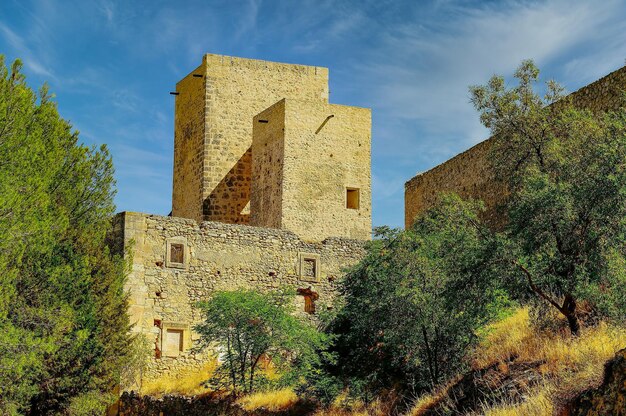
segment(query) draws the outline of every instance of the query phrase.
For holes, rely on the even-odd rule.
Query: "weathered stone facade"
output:
[[[294,307],[303,317],[332,302],[337,277],[364,256],[364,241],[371,239],[371,186],[370,169],[371,113],[369,109],[328,104],[328,69],[205,54],[202,64],[176,85],[173,200],[171,217],[125,212],[116,215],[113,239],[116,250],[123,250],[132,260],[132,269],[128,278],[129,312],[133,332],[143,334],[154,344],[154,356],[143,379],[155,378],[165,373],[202,365],[208,356],[192,350],[198,336],[192,328],[202,320],[197,302],[209,299],[213,291],[246,288],[269,290],[284,286],[294,289]]]
[[[249,217],[252,129],[252,117],[284,98],[295,98],[304,100],[328,102],[328,68],[287,64],[217,55],[206,54],[201,65],[177,84],[176,90],[174,176],[172,216],[231,223],[248,223]]]
[[[252,154],[253,160],[251,215],[251,225],[284,228],[294,232],[305,240],[320,241],[328,236],[342,236],[363,240],[369,239],[371,234],[370,141],[371,114],[369,109],[336,105],[318,101],[303,101],[288,99],[280,101],[254,118]],[[353,206],[348,199],[348,193],[353,193]]]
[[[303,242],[293,233],[286,230],[211,222],[198,223],[194,220],[129,212],[122,212],[116,218],[117,233],[133,253],[132,268],[127,284],[130,305],[129,314],[135,330],[154,338],[162,357],[151,362],[147,377],[153,377],[181,366],[195,366],[201,364],[205,356],[192,354],[190,347],[197,338],[192,327],[202,319],[195,303],[208,299],[211,293],[217,290],[231,290],[237,288],[257,288],[261,290],[272,290],[284,285],[293,288],[310,288],[320,296],[320,305],[332,303],[336,280],[346,268],[360,259],[364,253],[363,243],[343,238],[328,238],[322,242],[312,243]],[[167,254],[171,254],[170,245],[182,244],[184,252],[182,262],[171,262]],[[182,334],[182,347],[168,351],[167,336],[170,329],[174,338]],[[294,299],[296,311],[304,315],[305,298],[297,295]]]
[[[507,193],[501,182],[495,180],[489,160],[492,139],[487,139],[462,153],[424,173],[419,174],[405,183],[405,226],[409,227],[413,222],[416,216],[434,205],[439,194],[443,192],[454,192],[465,198],[481,199],[487,208],[486,219],[492,222],[499,223],[501,214],[495,210]],[[571,94],[574,105],[594,111],[605,111],[617,108],[622,102],[622,95],[626,89],[626,66],[619,69]]]

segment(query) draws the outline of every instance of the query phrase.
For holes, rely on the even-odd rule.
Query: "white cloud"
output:
[[[600,3],[556,1],[524,2],[513,1],[472,8],[461,6],[454,2],[441,2],[436,5],[437,20],[429,21],[423,18],[392,28],[380,27],[379,40],[366,55],[369,65],[355,64],[352,69],[357,75],[356,84],[368,86],[362,98],[374,107],[374,162],[379,164],[374,185],[377,192],[383,192],[386,201],[375,203],[375,221],[392,222],[401,215],[403,188],[385,185],[402,176],[406,181],[419,170],[427,170],[488,137],[488,132],[479,122],[478,116],[469,101],[468,85],[484,83],[495,72],[509,77],[522,59],[533,58],[541,68],[549,68],[548,77],[564,76],[565,86],[575,89],[621,66],[626,55],[626,25],[623,3],[611,0]],[[395,210],[376,213],[376,206]]]
[[[44,65],[40,60],[36,58],[36,54],[28,47],[24,38],[18,35],[5,24],[0,21],[0,33],[7,43],[9,45],[13,48],[16,55],[20,57],[27,69],[38,75],[40,75],[50,79],[55,79],[55,77],[51,70]]]

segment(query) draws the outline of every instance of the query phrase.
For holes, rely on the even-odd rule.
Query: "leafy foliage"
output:
[[[112,161],[105,146],[95,149],[79,144],[77,132],[59,114],[45,85],[37,95],[26,84],[24,76],[20,73],[21,63],[16,61],[9,72],[0,56],[0,330],[3,335],[0,345],[0,414],[49,414],[63,412],[74,398],[88,393],[93,399],[95,392],[108,393],[118,381],[119,373],[129,342],[127,338],[128,322],[123,286],[126,266],[121,257],[110,254],[105,240],[114,208],[113,201],[114,184]]]
[[[433,387],[462,368],[465,355],[476,341],[475,330],[487,322],[492,314],[500,309],[495,303],[507,303],[497,285],[499,264],[496,260],[499,244],[498,239],[478,223],[479,204],[464,201],[453,195],[443,197],[440,204],[417,220],[414,226],[404,232],[385,228],[371,244],[366,257],[350,272],[342,283],[341,291],[345,297],[345,303],[333,326],[338,335],[339,366],[337,372],[363,381],[365,392],[388,386],[404,386],[417,391]]]
[[[263,380],[260,376],[261,364],[264,360],[269,360],[279,373],[283,373],[286,382],[294,382],[298,375],[305,375],[318,363],[319,357],[318,352],[326,347],[328,340],[327,336],[319,332],[309,323],[303,322],[290,313],[288,305],[293,296],[289,296],[287,292],[262,293],[252,290],[239,289],[234,291],[221,291],[214,293],[209,301],[199,304],[205,315],[205,321],[195,328],[201,334],[201,347],[217,347],[222,354],[224,362],[217,370],[217,379],[211,380],[229,388],[234,392],[252,392],[261,385]]]
[[[590,301],[618,319],[624,320],[626,309],[617,307],[615,302],[623,302],[626,225],[626,112],[623,107],[617,111],[597,114],[576,107],[570,97],[562,97],[563,89],[553,81],[548,82],[544,99],[534,89],[540,72],[532,61],[524,61],[516,72],[517,86],[507,89],[503,77],[495,76],[485,85],[471,88],[472,100],[485,126],[489,127],[496,138],[492,157],[496,174],[509,188],[507,237],[510,241],[508,261],[517,268],[517,275],[538,298],[550,304],[566,317],[572,333],[578,333],[577,305],[581,300]]]

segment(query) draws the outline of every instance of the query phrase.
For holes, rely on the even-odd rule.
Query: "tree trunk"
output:
[[[571,294],[566,294],[562,309],[563,313],[567,319],[570,331],[573,336],[577,336],[579,332],[580,327],[578,319],[576,315],[576,302],[574,298]]]

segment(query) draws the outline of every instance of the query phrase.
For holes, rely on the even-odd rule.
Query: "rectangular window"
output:
[[[171,243],[170,248],[170,262],[173,263],[183,264],[184,262],[184,245],[180,243]]]
[[[179,353],[183,351],[183,335],[184,331],[181,329],[167,329],[165,335],[164,346],[163,350],[164,355],[171,357],[178,357]]]
[[[320,277],[320,255],[315,253],[299,253],[299,265],[298,269],[301,280],[312,281],[318,281]]]
[[[303,259],[303,266],[302,273],[303,277],[311,278],[315,278],[316,276],[316,259],[310,258],[307,258]]]
[[[346,191],[346,208],[351,209],[359,209],[360,198],[359,193],[359,189],[357,188],[347,188]]]

